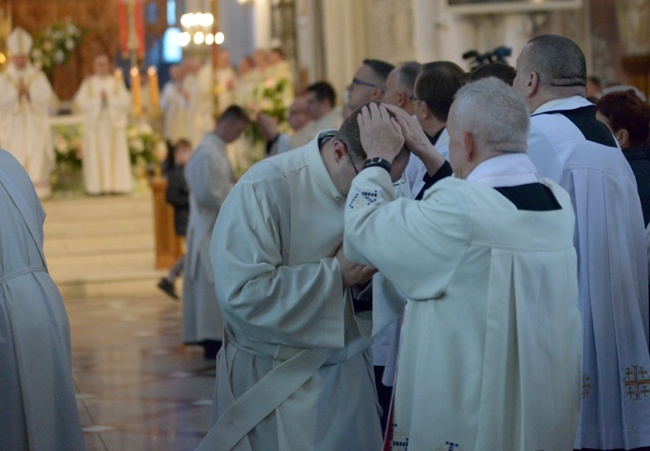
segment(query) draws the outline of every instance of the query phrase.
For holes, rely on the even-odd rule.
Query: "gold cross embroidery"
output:
[[[626,392],[632,400],[640,400],[646,397],[650,392],[648,386],[650,383],[650,377],[647,377],[647,372],[643,367],[639,367],[634,364],[631,368],[627,368],[626,373],[625,387],[627,387]]]

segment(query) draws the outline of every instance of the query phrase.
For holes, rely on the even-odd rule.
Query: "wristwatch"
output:
[[[380,157],[374,157],[366,160],[366,161],[363,168],[367,168],[377,166],[384,168],[387,172],[390,172],[391,168],[391,163],[387,160],[384,159]]]

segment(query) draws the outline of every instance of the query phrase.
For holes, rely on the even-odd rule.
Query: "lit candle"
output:
[[[148,68],[148,77],[149,91],[152,114],[155,117],[159,115],[159,88],[158,77],[156,69],[154,66]]]
[[[131,91],[132,99],[133,115],[138,118],[141,114],[141,88],[139,72],[136,66],[130,69],[131,81]]]

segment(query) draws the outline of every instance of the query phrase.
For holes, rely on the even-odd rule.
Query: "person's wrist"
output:
[[[398,152],[397,153],[392,151],[381,149],[371,149],[365,153],[367,153],[367,159],[376,158],[380,158],[385,160],[392,164],[392,163],[396,156]]]
[[[370,157],[365,161],[363,168],[364,169],[372,167],[380,167],[384,169],[390,173],[391,169],[392,163],[393,162],[378,156]]]

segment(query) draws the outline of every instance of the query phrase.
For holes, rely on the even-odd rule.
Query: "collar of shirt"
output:
[[[593,105],[593,104],[581,96],[576,95],[571,97],[556,99],[547,102],[536,109],[531,115],[535,115],[543,113],[550,111],[556,111],[571,110],[587,106]]]
[[[474,168],[465,180],[484,184],[493,187],[506,187],[534,183],[538,183],[542,181],[537,173],[536,168],[530,159],[527,154],[522,153],[501,155],[487,159]]]
[[[212,132],[207,132],[204,137],[204,141],[213,141],[210,145],[217,148],[221,148],[225,149],[226,145],[225,141],[222,140],[216,133]]]

